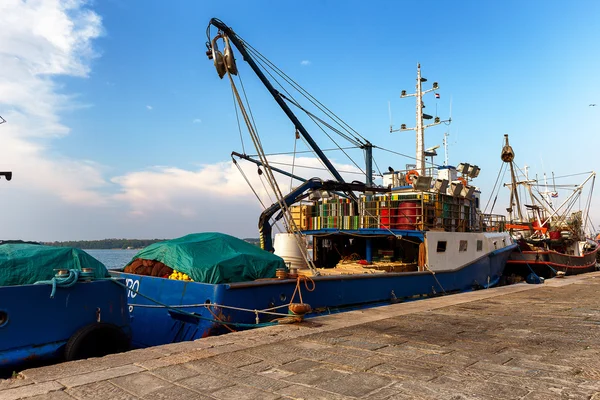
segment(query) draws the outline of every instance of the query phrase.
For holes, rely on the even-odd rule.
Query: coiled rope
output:
[[[52,290],[49,298],[54,298],[58,286],[59,287],[64,288],[68,288],[74,286],[78,281],[81,271],[74,269],[70,269],[68,276],[64,277],[56,277],[56,276],[49,280],[44,280],[33,283],[36,285],[40,284],[47,284],[52,285]]]

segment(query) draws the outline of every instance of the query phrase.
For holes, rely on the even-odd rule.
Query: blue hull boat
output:
[[[417,66],[416,93],[408,95],[402,90],[401,97],[415,96],[417,121],[415,129],[401,125],[400,131],[415,130],[417,135],[416,164],[406,164],[406,169],[388,167],[388,172],[380,173],[382,184],[375,184],[373,151],[379,149],[287,77],[285,81],[298,96],[318,109],[310,111],[288,92],[280,80],[275,85],[267,78],[282,72],[271,63],[254,61],[262,56],[219,19],[212,19],[207,30],[210,39],[211,27],[219,30],[208,46],[207,55],[213,62],[221,79],[227,75],[238,108],[254,144],[258,161],[245,154],[231,154],[259,165],[258,175],[264,175],[275,201],[261,213],[258,224],[261,248],[268,254],[272,252],[282,258],[273,270],[253,266],[236,256],[237,250],[227,250],[227,258],[219,245],[191,252],[172,244],[190,244],[189,237],[175,239],[143,252],[122,271],[112,274],[126,279],[132,323],[133,346],[142,347],[195,339],[224,332],[261,326],[272,321],[291,322],[313,310],[318,312],[341,308],[369,307],[380,303],[489,287],[498,283],[509,255],[516,246],[505,231],[504,217],[485,214],[480,210],[480,191],[472,182],[481,172],[478,166],[462,162],[457,166],[434,164],[435,148],[424,149],[424,129],[448,121],[423,113],[423,95],[438,89],[437,81],[427,90],[422,89],[421,65]],[[272,166],[258,133],[253,118],[237,88],[234,46],[292,123],[296,139],[302,137],[333,179],[317,177],[307,180],[292,173]],[[365,163],[365,181],[347,181],[326,156],[291,108],[303,110],[331,140],[333,132],[360,150]],[[273,173],[280,173],[301,183],[290,185],[290,192],[285,197]],[[272,243],[273,226],[280,220],[283,224],[282,234]],[[272,275],[256,275],[259,270]],[[244,258],[248,255],[245,250],[239,254]]]
[[[499,281],[508,257],[516,246],[511,244],[503,248],[492,251],[474,262],[451,271],[441,271],[434,274],[428,271],[376,274],[315,276],[311,278],[312,282],[298,279],[277,279],[225,284],[211,284],[180,281],[113,271],[112,275],[126,279],[127,285],[134,290],[128,293],[131,317],[132,347],[144,347],[197,339],[236,330],[263,326],[287,311],[290,302],[299,300],[299,290],[303,301],[317,311],[326,312],[331,309],[350,307],[362,307],[384,302],[388,303],[421,295],[428,296],[493,286]]]
[[[48,285],[24,285],[0,287],[0,375],[7,375],[18,369],[54,361],[78,359],[128,350],[130,337],[129,318],[125,288],[108,280],[81,282],[67,288],[57,288],[54,297],[50,298],[52,287]]]

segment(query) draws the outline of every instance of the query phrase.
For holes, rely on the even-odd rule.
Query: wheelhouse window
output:
[[[477,240],[477,251],[482,251],[483,247],[483,241],[481,240]]]
[[[468,243],[468,241],[466,240],[460,240],[459,245],[459,252],[463,252],[467,251]]]
[[[437,252],[439,253],[444,252],[446,251],[446,247],[447,243],[446,241],[438,241],[437,244]]]

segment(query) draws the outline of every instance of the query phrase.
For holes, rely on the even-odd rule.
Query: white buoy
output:
[[[300,269],[307,268],[307,263],[303,256],[301,251],[293,234],[289,233],[276,233],[274,241],[274,253],[283,259],[286,264],[289,268],[295,268]],[[306,246],[304,239],[302,239],[302,244]]]

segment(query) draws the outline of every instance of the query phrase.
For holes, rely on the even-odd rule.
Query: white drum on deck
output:
[[[303,268],[307,268],[307,263],[303,256],[296,239],[292,233],[276,233],[274,241],[274,254],[275,254],[282,258],[288,267],[301,269]],[[306,248],[306,244],[304,238],[301,238],[302,245]]]

